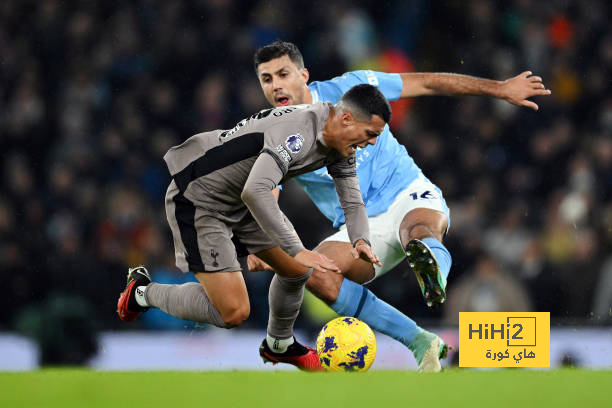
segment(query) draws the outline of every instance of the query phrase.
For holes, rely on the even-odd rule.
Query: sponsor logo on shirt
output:
[[[301,149],[303,145],[304,139],[299,133],[292,135],[288,136],[285,142],[285,145],[289,151],[293,152],[294,153],[298,153]]]
[[[373,71],[369,70],[366,70],[365,73],[369,84],[374,86],[378,86],[379,84],[378,79]]]
[[[281,144],[276,147],[277,154],[278,153],[285,163],[288,164],[292,159],[290,155]]]

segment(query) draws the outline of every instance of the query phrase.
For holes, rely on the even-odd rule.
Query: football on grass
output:
[[[370,327],[365,323],[353,317],[339,317],[327,323],[320,332],[317,339],[317,351],[322,367],[327,371],[349,371],[360,372],[368,370],[374,361],[376,353],[376,342],[374,334]]]

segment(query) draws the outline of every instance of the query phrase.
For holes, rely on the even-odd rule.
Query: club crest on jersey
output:
[[[304,139],[299,133],[292,135],[288,136],[285,142],[285,146],[292,152],[294,153],[298,153],[301,149],[303,145]]]

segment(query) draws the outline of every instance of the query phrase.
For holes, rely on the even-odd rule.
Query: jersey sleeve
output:
[[[309,133],[306,125],[298,121],[294,122],[288,121],[276,124],[265,131],[264,139],[264,147],[262,151],[272,157],[282,171],[283,176],[287,173],[291,164],[296,162],[305,156],[314,142],[314,137],[311,129]]]
[[[352,156],[327,166],[330,175],[332,176],[341,206],[345,216],[347,230],[351,244],[354,246],[357,240],[361,239],[370,244],[369,237],[369,226],[367,213],[360,190],[359,182],[356,173],[356,166],[355,155]]]
[[[301,251],[304,247],[293,227],[281,211],[272,191],[278,184],[284,174],[282,170],[272,155],[262,152],[254,163],[242,192],[241,198],[262,230],[278,245],[292,257]]]
[[[320,100],[330,101],[334,102],[340,99],[344,93],[354,86],[360,84],[370,84],[378,87],[379,89],[388,100],[393,101],[400,98],[403,85],[400,73],[387,73],[368,70],[359,70],[357,71],[351,71],[327,81],[315,82],[313,84],[319,95]]]

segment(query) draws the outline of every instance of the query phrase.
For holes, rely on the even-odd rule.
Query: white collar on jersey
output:
[[[319,102],[319,96],[317,91],[315,90],[311,90],[312,100],[312,104]]]

